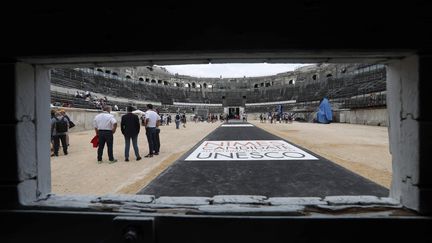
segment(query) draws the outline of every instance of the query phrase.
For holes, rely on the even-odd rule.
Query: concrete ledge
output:
[[[364,213],[368,211],[373,212],[380,211],[384,211],[392,209],[399,209],[403,208],[402,205],[316,205],[317,208],[328,211],[340,214],[347,210],[354,210],[358,212],[362,212]]]
[[[92,200],[92,203],[107,203],[122,204],[126,202],[141,203],[152,203],[156,197],[152,195],[140,195],[120,194],[109,194],[101,197],[97,197],[96,200]]]
[[[327,202],[318,197],[272,197],[267,200],[270,204],[271,205],[327,205]]]
[[[96,196],[86,195],[67,195],[61,196],[53,194],[49,194],[46,198],[42,198],[38,200],[38,201],[31,204],[31,206],[44,207],[60,208],[75,209],[88,209],[91,204],[92,200],[96,200]]]
[[[156,204],[176,205],[208,205],[210,202],[211,198],[207,197],[159,197],[153,202]]]
[[[258,204],[265,205],[269,203],[265,201],[268,198],[264,196],[254,195],[220,195],[218,196],[214,196],[212,199],[212,204]]]
[[[283,206],[254,206],[248,205],[250,206],[244,205],[210,205],[206,206],[202,206],[198,208],[199,213],[209,214],[228,215],[255,215],[259,214],[266,215],[304,215],[304,207],[302,206],[289,205]]]
[[[394,206],[399,205],[399,202],[391,198],[379,198],[375,196],[328,196],[324,198],[324,201],[327,201],[329,205],[385,205]]]
[[[212,198],[206,197],[160,197],[156,199],[153,195],[127,195],[129,194],[117,195],[94,196],[88,195],[59,195],[51,194],[32,203],[25,205],[38,208],[50,208],[58,210],[68,209],[82,211],[89,211],[131,213],[146,213],[181,214],[199,215],[202,214],[225,215],[251,215],[274,216],[305,216],[322,215],[331,216],[344,214],[345,215],[353,214],[358,215],[392,215],[392,210],[403,210],[403,206],[395,200],[391,198],[380,198],[373,196],[329,196],[324,199],[317,197],[275,197],[266,199],[264,196],[244,195],[220,195]]]
[[[142,207],[130,205],[125,205],[121,207],[116,211],[123,213],[154,213],[159,212],[157,211],[159,210],[146,207]]]

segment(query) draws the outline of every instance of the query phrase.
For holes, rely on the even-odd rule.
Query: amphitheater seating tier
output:
[[[203,91],[187,88],[164,85],[130,81],[122,81],[99,74],[86,72],[81,70],[69,69],[53,69],[51,72],[51,82],[56,85],[64,87],[104,94],[111,96],[137,100],[160,101],[163,105],[161,106],[175,113],[179,107],[172,106],[173,102],[194,103],[203,103],[222,104],[222,97],[225,95],[226,99],[237,100],[242,96],[246,96],[246,103],[272,102],[277,101],[295,100],[299,103],[304,104],[311,101],[319,101],[324,95],[331,99],[343,99],[347,101],[340,106],[350,108],[376,106],[385,106],[385,99],[369,96],[360,101],[360,99],[350,99],[350,97],[359,96],[386,91],[386,72],[384,67],[367,73],[346,75],[336,78],[331,77],[307,83],[280,86],[276,85],[263,88],[248,89],[240,91],[226,90]],[[94,108],[92,104],[81,99],[70,96],[66,96],[56,92],[52,92],[52,100],[71,103],[74,107],[89,108]],[[258,108],[260,107],[249,107],[248,111],[268,109],[268,107]],[[129,104],[118,103],[118,107],[124,107]],[[193,106],[185,109],[192,111]]]

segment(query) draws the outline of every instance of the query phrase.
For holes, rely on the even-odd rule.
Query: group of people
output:
[[[69,107],[69,108],[73,106],[73,104],[66,101],[62,103],[63,102],[55,101],[53,102],[52,102],[50,106],[52,107],[50,108],[57,107]]]
[[[176,125],[176,129],[179,129],[180,125],[180,123],[183,123],[183,127],[186,128],[186,121],[187,121],[185,113],[182,114],[178,113],[175,116],[175,120],[174,120]]]
[[[266,123],[267,121],[267,120],[271,123],[276,123],[277,121],[280,123],[284,122],[286,123],[290,123],[292,122],[294,118],[294,114],[289,112],[284,112],[280,113],[274,112],[268,112],[268,114],[260,114],[259,118],[261,123]]]
[[[124,155],[125,161],[129,161],[130,142],[132,141],[132,145],[134,150],[137,161],[142,159],[139,152],[138,143],[138,135],[140,132],[140,127],[144,125],[148,142],[149,152],[144,157],[148,158],[159,154],[160,146],[159,133],[160,135],[161,116],[153,108],[153,104],[147,104],[147,110],[143,115],[141,121],[137,114],[133,114],[134,107],[130,106],[127,107],[127,113],[121,117],[121,121],[120,128],[125,140],[125,146]],[[119,161],[113,157],[113,136],[117,129],[117,121],[113,114],[109,114],[112,110],[111,106],[107,105],[103,107],[103,113],[98,114],[93,121],[95,132],[98,139],[97,161],[101,164],[105,143],[107,147],[108,156],[110,164]],[[68,148],[69,144],[68,131],[74,125],[70,118],[66,114],[64,109],[51,109],[51,128],[52,156],[58,156],[61,141],[64,155],[68,155]],[[316,121],[320,123],[330,123],[332,120],[332,113],[331,108],[327,99],[323,98],[320,103]],[[292,114],[287,113],[278,118],[275,113],[269,113],[268,119],[272,122],[276,119],[280,121],[285,119],[287,123],[292,121]],[[181,121],[185,128],[186,118],[185,114],[182,115],[178,114],[175,117],[176,129],[178,129]],[[262,113],[260,117],[261,122],[265,122],[266,118]]]
[[[95,95],[94,95],[89,91],[82,92],[78,91],[75,92],[75,97],[77,98],[81,98],[88,102],[93,104],[95,108],[100,109],[101,109],[107,105],[108,103],[108,98],[105,96],[101,98],[99,98]],[[111,108],[115,111],[118,111],[119,109],[117,105]]]
[[[127,108],[127,114],[123,115],[121,118],[120,128],[125,140],[125,148],[124,152],[125,162],[129,161],[130,141],[132,141],[132,145],[134,149],[135,155],[137,161],[142,159],[139,152],[138,143],[138,135],[140,132],[140,127],[144,125],[146,133],[149,149],[149,153],[144,157],[148,158],[159,154],[160,146],[160,141],[159,137],[160,129],[159,129],[161,118],[157,112],[153,110],[153,105],[148,103],[147,108],[148,108],[144,115],[141,124],[138,115],[133,113],[135,107],[129,106]],[[113,135],[117,129],[117,121],[111,113],[112,107],[106,105],[103,109],[103,113],[98,114],[94,119],[93,123],[96,134],[98,138],[98,142],[97,159],[98,163],[102,163],[102,157],[105,144],[107,145],[108,158],[110,163],[118,162],[118,160],[114,158],[113,151]]]

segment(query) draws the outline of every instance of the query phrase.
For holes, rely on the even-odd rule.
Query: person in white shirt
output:
[[[112,109],[111,106],[106,106],[103,108],[104,112],[97,115],[94,119],[93,123],[95,130],[97,136],[98,134],[99,143],[98,147],[97,156],[98,163],[102,163],[102,157],[105,144],[106,142],[107,146],[108,155],[110,163],[118,162],[113,155],[113,134],[115,133],[117,126],[117,122],[113,115],[110,113]]]
[[[148,103],[147,107],[148,109],[145,114],[145,120],[144,124],[146,128],[146,134],[149,146],[149,153],[145,156],[143,157],[153,157],[153,155],[158,155],[160,151],[156,151],[156,143],[157,145],[156,136],[156,127],[159,127],[161,118],[160,117],[154,110],[153,112],[153,105]]]

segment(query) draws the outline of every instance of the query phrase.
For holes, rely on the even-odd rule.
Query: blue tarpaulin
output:
[[[332,111],[331,107],[327,98],[323,98],[319,106],[319,109],[317,113],[317,122],[320,123],[328,124],[329,123],[332,121]]]
[[[277,114],[281,115],[283,113],[283,109],[282,105],[277,105],[276,108]]]

